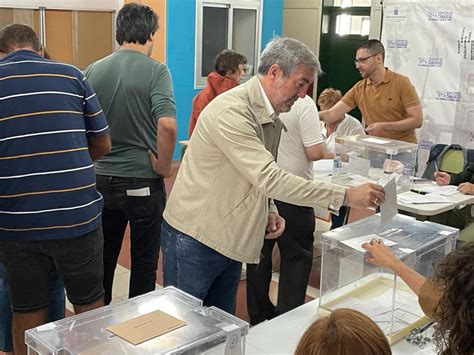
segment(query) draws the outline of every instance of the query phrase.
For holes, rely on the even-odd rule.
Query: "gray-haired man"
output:
[[[302,42],[288,38],[276,38],[269,43],[261,55],[258,75],[247,82],[217,97],[203,110],[192,137],[165,210],[162,228],[162,249],[164,256],[164,285],[173,285],[203,300],[206,306],[213,305],[231,313],[235,312],[236,294],[241,272],[241,262],[258,263],[264,238],[276,238],[282,234],[285,224],[271,199],[276,199],[293,204],[325,208],[336,210],[344,203],[361,207],[373,207],[385,200],[383,188],[373,184],[366,184],[356,188],[346,188],[326,183],[309,181],[286,172],[278,167],[275,161],[282,125],[277,114],[289,111],[294,102],[300,97],[304,97],[319,67],[318,59]]]

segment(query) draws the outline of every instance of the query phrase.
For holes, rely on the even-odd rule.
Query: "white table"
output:
[[[451,202],[441,203],[412,204],[405,204],[401,202],[397,201],[398,209],[400,210],[422,216],[433,216],[456,208],[461,205],[467,205],[474,204],[474,195],[466,195],[459,192],[455,194],[445,198]],[[409,191],[399,195],[408,194],[414,194],[413,192]]]
[[[407,204],[397,201],[397,206],[399,210],[411,213],[420,216],[426,216],[424,217],[432,216],[454,209],[461,205],[467,205],[474,204],[474,195],[466,195],[459,192],[450,196],[446,196],[446,199],[450,202],[442,203],[409,204]],[[314,172],[315,180],[326,182],[331,182],[331,173],[327,171],[319,171],[315,170]],[[408,191],[398,195],[409,194],[414,194],[414,192]],[[422,187],[423,185],[417,186]]]
[[[305,331],[309,326],[318,316],[317,311],[319,299],[316,299],[278,317],[260,324],[251,328],[246,340],[247,345],[246,350],[246,355],[280,355],[293,354],[300,339]],[[433,344],[428,344],[422,349],[417,346],[413,345],[403,339],[392,346],[392,355],[432,355],[436,354]]]

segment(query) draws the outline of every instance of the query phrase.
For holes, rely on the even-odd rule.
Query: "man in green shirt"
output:
[[[155,286],[158,252],[160,245],[160,228],[166,197],[163,178],[171,175],[171,161],[176,139],[176,112],[170,73],[165,65],[150,58],[158,25],[158,16],[149,6],[131,3],[124,6],[120,11],[117,18],[116,40],[120,45],[120,50],[92,64],[86,69],[85,73],[96,92],[110,126],[112,142],[112,152],[96,162],[97,188],[104,197],[103,223],[104,239],[104,284],[106,305],[111,302],[114,273],[126,226],[130,223],[131,251],[131,269],[129,298],[154,290]]]

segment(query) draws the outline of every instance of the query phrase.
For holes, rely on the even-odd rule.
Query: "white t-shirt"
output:
[[[327,131],[325,127],[322,130],[323,137],[325,137],[326,150],[330,151],[334,151],[335,147],[335,140],[336,136],[345,136],[366,134],[362,125],[357,119],[350,115],[345,114],[345,118],[338,124],[334,132],[327,138]]]
[[[279,115],[287,130],[282,130],[277,162],[278,166],[289,172],[309,180],[313,180],[313,162],[307,158],[304,148],[319,144],[324,142],[321,133],[319,116],[316,104],[310,96],[296,100],[290,111]]]

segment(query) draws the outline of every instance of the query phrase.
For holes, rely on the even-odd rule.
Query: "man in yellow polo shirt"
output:
[[[337,104],[330,109],[319,113],[321,118],[327,123],[331,123],[350,111],[357,106],[361,111],[366,126],[365,131],[370,135],[409,142],[417,143],[415,129],[422,127],[422,111],[420,101],[415,89],[407,77],[392,71],[384,66],[385,49],[383,45],[379,40],[371,39],[358,46],[354,62],[363,79],[354,85]]]

